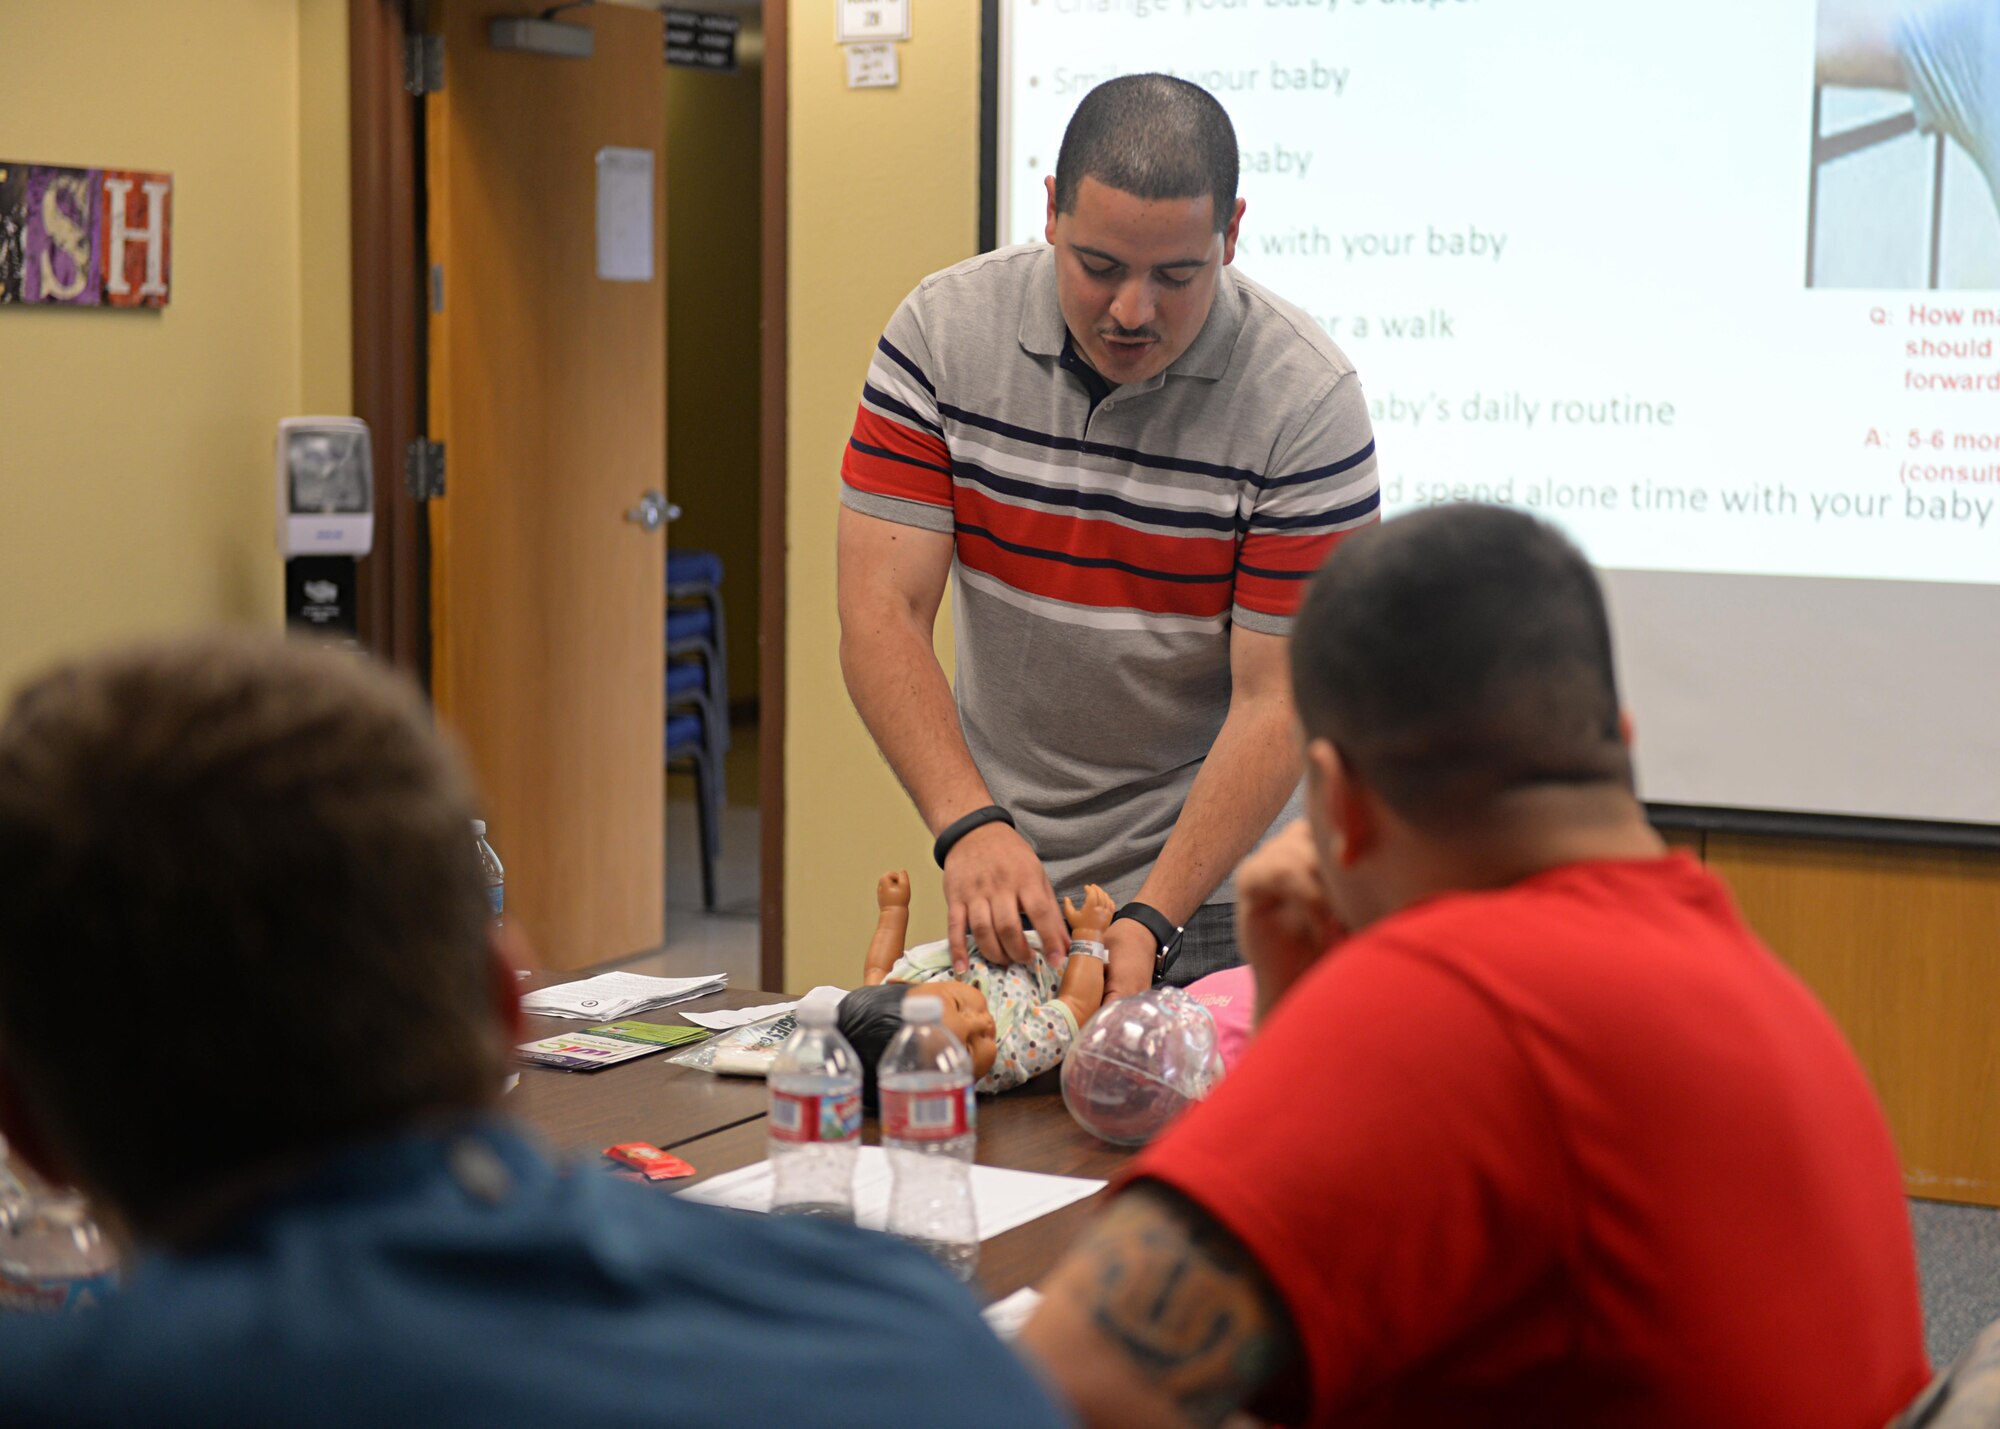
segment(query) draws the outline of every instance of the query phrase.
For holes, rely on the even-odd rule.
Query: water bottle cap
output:
[[[473,819],[471,823],[472,830],[476,839],[484,839],[487,831],[487,825],[485,820]]]
[[[800,1002],[794,1009],[794,1019],[801,1025],[815,1027],[825,1027],[834,1025],[836,1018],[836,1005],[825,1001],[808,999]]]
[[[905,1023],[922,1024],[939,1023],[943,1021],[944,1006],[941,999],[926,997],[906,997],[902,1004],[902,1015]]]

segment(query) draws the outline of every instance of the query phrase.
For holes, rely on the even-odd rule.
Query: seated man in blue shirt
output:
[[[675,1423],[866,1425],[935,1422],[1017,1428],[1061,1422],[1042,1388],[983,1327],[971,1298],[920,1251],[848,1226],[730,1215],[585,1169],[561,1171],[496,1108],[509,1046],[521,1036],[514,974],[488,918],[471,836],[471,788],[413,690],[355,658],[238,635],[142,647],[57,671],[19,695],[0,727],[0,1128],[37,1167],[82,1189],[133,1244],[124,1288],[91,1313],[0,1322],[0,1423],[196,1425]]]

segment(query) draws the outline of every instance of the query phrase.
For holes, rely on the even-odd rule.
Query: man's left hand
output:
[[[1128,918],[1113,921],[1107,929],[1105,939],[1109,960],[1109,977],[1106,989],[1106,1000],[1145,991],[1152,986],[1157,947],[1152,934],[1140,923]]]

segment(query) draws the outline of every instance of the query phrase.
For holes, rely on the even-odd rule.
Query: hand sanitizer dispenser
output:
[[[286,560],[286,619],[290,626],[351,641],[356,635],[356,562],[371,551],[374,524],[371,444],[367,424],[353,417],[294,417],[281,420],[277,433],[275,471],[278,544]]]

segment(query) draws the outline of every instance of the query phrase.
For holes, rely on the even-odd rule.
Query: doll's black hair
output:
[[[877,1110],[878,1100],[876,1068],[889,1042],[903,1025],[902,1005],[912,985],[904,983],[883,983],[857,989],[846,994],[837,1006],[836,1024],[839,1031],[854,1048],[862,1064],[864,1106],[871,1111]]]

